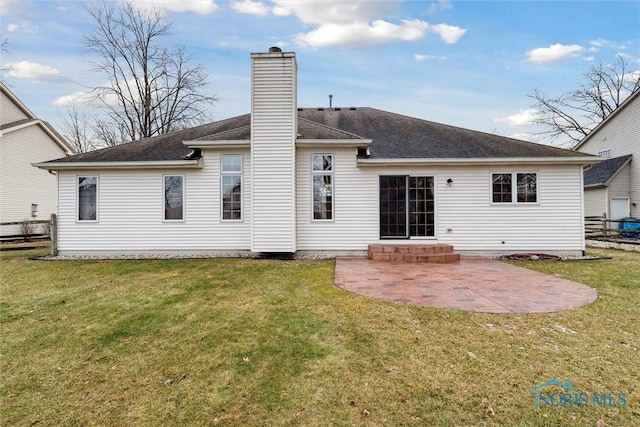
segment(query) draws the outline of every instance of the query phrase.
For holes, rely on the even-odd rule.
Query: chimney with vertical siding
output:
[[[270,48],[268,53],[252,53],[251,120],[252,241],[251,250],[257,253],[292,253],[296,251],[295,176],[295,142],[297,130],[297,66],[295,53],[282,52],[279,48]]]

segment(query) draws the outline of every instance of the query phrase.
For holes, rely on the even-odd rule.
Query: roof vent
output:
[[[281,48],[277,47],[278,46],[274,46],[269,48],[269,53],[280,53],[282,52]]]

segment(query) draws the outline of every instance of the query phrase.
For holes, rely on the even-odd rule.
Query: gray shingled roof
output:
[[[590,186],[605,185],[615,174],[631,160],[632,155],[628,155],[605,160],[589,168],[584,171],[584,186]]]
[[[372,140],[370,147],[371,159],[426,158],[510,158],[568,157],[585,156],[582,153],[428,121],[371,108],[357,108],[310,109],[305,107],[298,110],[298,138],[326,140],[344,139],[361,139]],[[183,142],[198,140],[250,140],[250,114],[236,117],[122,145],[59,159],[54,162],[105,162],[182,160],[192,152]]]
[[[389,159],[398,158],[493,158],[526,157],[564,157],[583,156],[584,154],[545,145],[537,144],[505,137],[437,123],[371,108],[328,109],[302,109],[298,114],[303,118],[374,140],[370,146],[371,158]]]

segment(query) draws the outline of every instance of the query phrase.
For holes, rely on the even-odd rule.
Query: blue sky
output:
[[[593,65],[615,63],[617,54],[626,57],[633,71],[640,70],[640,1],[532,1],[272,0],[159,0],[155,3],[173,23],[172,33],[165,41],[167,46],[183,45],[209,74],[209,90],[220,99],[209,113],[214,121],[250,112],[250,52],[266,52],[271,45],[297,53],[299,68],[299,107],[327,107],[329,94],[333,94],[333,106],[369,106],[447,124],[548,143],[531,135],[534,128],[525,124],[533,102],[527,95],[537,88],[553,96],[577,87],[582,74]],[[86,9],[90,2],[67,0],[1,0],[0,5],[0,32],[9,42],[7,54],[2,54],[3,81],[37,116],[60,128],[69,101],[86,91],[85,86],[102,83],[99,76],[90,70],[88,54],[83,51],[82,39],[93,28]],[[149,7],[149,0],[133,0],[139,7]]]

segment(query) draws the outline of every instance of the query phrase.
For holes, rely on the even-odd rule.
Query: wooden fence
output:
[[[589,216],[584,218],[584,228],[586,237],[595,236],[615,236],[624,233],[640,234],[640,232],[633,230],[625,230],[620,228],[620,224],[625,223],[640,224],[640,220],[628,218],[620,219],[609,219],[605,217]]]

